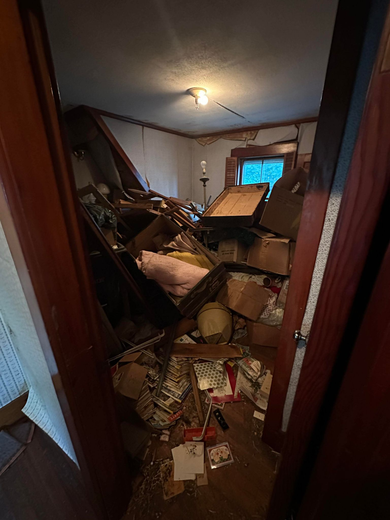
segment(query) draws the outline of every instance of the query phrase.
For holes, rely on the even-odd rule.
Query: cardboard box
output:
[[[241,227],[239,226],[249,227],[259,220],[264,210],[266,197],[269,191],[269,183],[227,187],[222,192],[205,212],[201,218],[202,222],[205,226],[218,227]]]
[[[181,314],[190,318],[194,316],[204,304],[208,302],[213,294],[215,294],[224,283],[227,275],[224,265],[218,257],[211,252],[190,235],[186,233],[188,239],[199,254],[207,257],[214,267],[183,297],[178,300],[167,293],[165,293],[169,301],[166,303],[175,305]],[[157,217],[154,221],[130,241],[125,245],[130,254],[136,258],[141,250],[145,250],[157,252],[156,242],[158,242],[158,236],[163,234],[173,237],[183,232],[183,230],[168,218],[162,215]],[[152,283],[158,283],[151,280],[147,280]]]
[[[280,336],[281,332],[280,329],[263,324],[248,320],[247,321],[247,332],[250,345],[256,345],[268,347],[272,347],[277,348],[279,344]]]
[[[308,176],[308,172],[301,168],[297,168],[285,174],[275,183],[263,214],[260,220],[260,225],[272,231],[295,240],[297,239],[301,216],[304,197]],[[293,194],[291,190],[299,186]]]
[[[147,369],[135,363],[127,364],[119,368],[116,372],[113,379],[114,390],[122,395],[134,400],[138,400],[147,374]]]
[[[244,282],[230,278],[218,294],[217,301],[236,312],[252,320],[256,321],[263,310],[268,300],[269,294],[267,290],[260,286],[255,282]]]
[[[218,247],[218,257],[224,262],[234,262],[236,263],[245,262],[247,257],[248,247],[243,244],[243,243],[236,239],[229,239],[220,241]]]
[[[295,243],[290,238],[284,237],[277,237],[273,234],[254,229],[250,229],[258,235],[253,244],[249,249],[247,259],[247,265],[252,267],[282,275],[290,275],[295,249]]]

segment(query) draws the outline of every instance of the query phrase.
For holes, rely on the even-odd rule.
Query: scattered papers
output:
[[[267,401],[260,395],[259,390],[259,384],[254,383],[248,379],[244,374],[240,368],[237,378],[236,392],[238,395],[238,391],[242,392],[256,405],[263,410],[267,410]]]
[[[259,419],[259,420],[264,422],[265,418],[265,414],[257,411],[255,409],[253,416],[254,418]]]
[[[231,402],[237,402],[241,401],[241,397],[239,393],[236,394],[236,379],[232,368],[230,364],[226,362],[225,366],[227,374],[226,383],[224,387],[211,390],[208,392],[212,400],[213,405],[216,405],[220,403]]]
[[[206,462],[204,465],[204,473],[202,474],[198,474],[196,477],[196,482],[198,487],[208,485],[208,480]]]
[[[255,382],[259,380],[259,379],[264,373],[264,367],[261,362],[251,357],[247,357],[242,359],[237,362],[239,366],[248,379]]]
[[[197,474],[204,474],[204,444],[201,442],[186,442],[186,443],[172,449],[172,454],[174,462],[174,481],[189,480],[195,480]]]

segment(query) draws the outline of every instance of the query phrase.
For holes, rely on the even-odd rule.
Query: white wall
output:
[[[207,195],[213,200],[224,190],[225,168],[225,159],[230,156],[232,149],[247,146],[244,141],[220,139],[209,145],[202,146],[194,139],[183,137],[104,116],[104,120],[123,149],[144,179],[148,180],[152,189],[165,195],[194,200],[199,203],[203,203],[203,191],[202,184],[199,180],[202,174],[200,161],[207,160],[207,173],[210,179],[207,185]],[[311,153],[317,124],[313,123],[303,123],[299,128],[295,125],[259,130],[255,140],[248,140],[249,145],[265,146],[274,143],[298,139],[298,153]],[[79,161],[72,155],[77,187],[81,188],[91,182],[95,183],[104,182],[101,171],[89,152],[87,152],[83,161]]]
[[[207,163],[207,174],[210,179],[207,185],[207,197],[211,196],[211,202],[221,193],[224,188],[225,174],[225,163],[226,157],[230,157],[232,148],[245,147],[246,143],[242,141],[221,139],[209,145],[202,146],[195,140],[193,140],[193,199],[199,203],[203,203],[203,191],[202,184],[199,180],[202,174],[200,162],[205,159]],[[257,135],[256,139],[252,141],[248,141],[248,144],[254,145],[263,146],[278,142],[293,140],[298,138],[298,153],[311,153],[317,124],[315,123],[302,124],[298,136],[298,128],[294,125],[260,130]]]
[[[148,180],[152,189],[164,195],[178,197],[183,199],[192,198],[192,139],[187,138],[114,119],[107,117],[103,117],[106,123],[143,178]]]

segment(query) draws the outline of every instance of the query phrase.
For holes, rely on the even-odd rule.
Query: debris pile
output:
[[[264,421],[272,383],[273,364],[279,342],[307,174],[298,168],[288,173],[276,183],[267,203],[268,183],[227,188],[205,212],[191,202],[163,196],[151,190],[145,193],[127,189],[127,200],[115,198],[110,202],[92,185],[81,190],[85,219],[94,238],[91,254],[106,336],[107,350],[125,443],[132,458],[144,459],[154,437],[158,442],[167,444],[169,455],[159,466],[159,475],[165,500],[185,491],[183,481],[193,481],[199,486],[208,484],[207,465],[212,470],[235,463],[234,453],[228,442],[218,442],[218,433],[229,430],[223,407],[250,400],[256,407],[254,418]],[[103,256],[115,267],[114,272],[100,266]],[[288,212],[283,204],[289,200]]]

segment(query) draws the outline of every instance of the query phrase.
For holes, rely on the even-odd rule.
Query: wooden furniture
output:
[[[98,134],[108,143],[123,185],[124,189],[136,189],[148,192],[148,186],[113,134],[110,130],[98,111],[90,107],[82,105],[73,109],[65,114],[66,121],[71,133],[73,147],[88,147],[88,143],[95,139]]]
[[[202,221],[206,226],[227,227],[238,227],[242,226],[251,227],[255,222],[259,220],[264,210],[265,202],[266,197],[269,191],[269,183],[240,186],[231,186],[227,188],[221,193],[204,213],[202,217]]]

